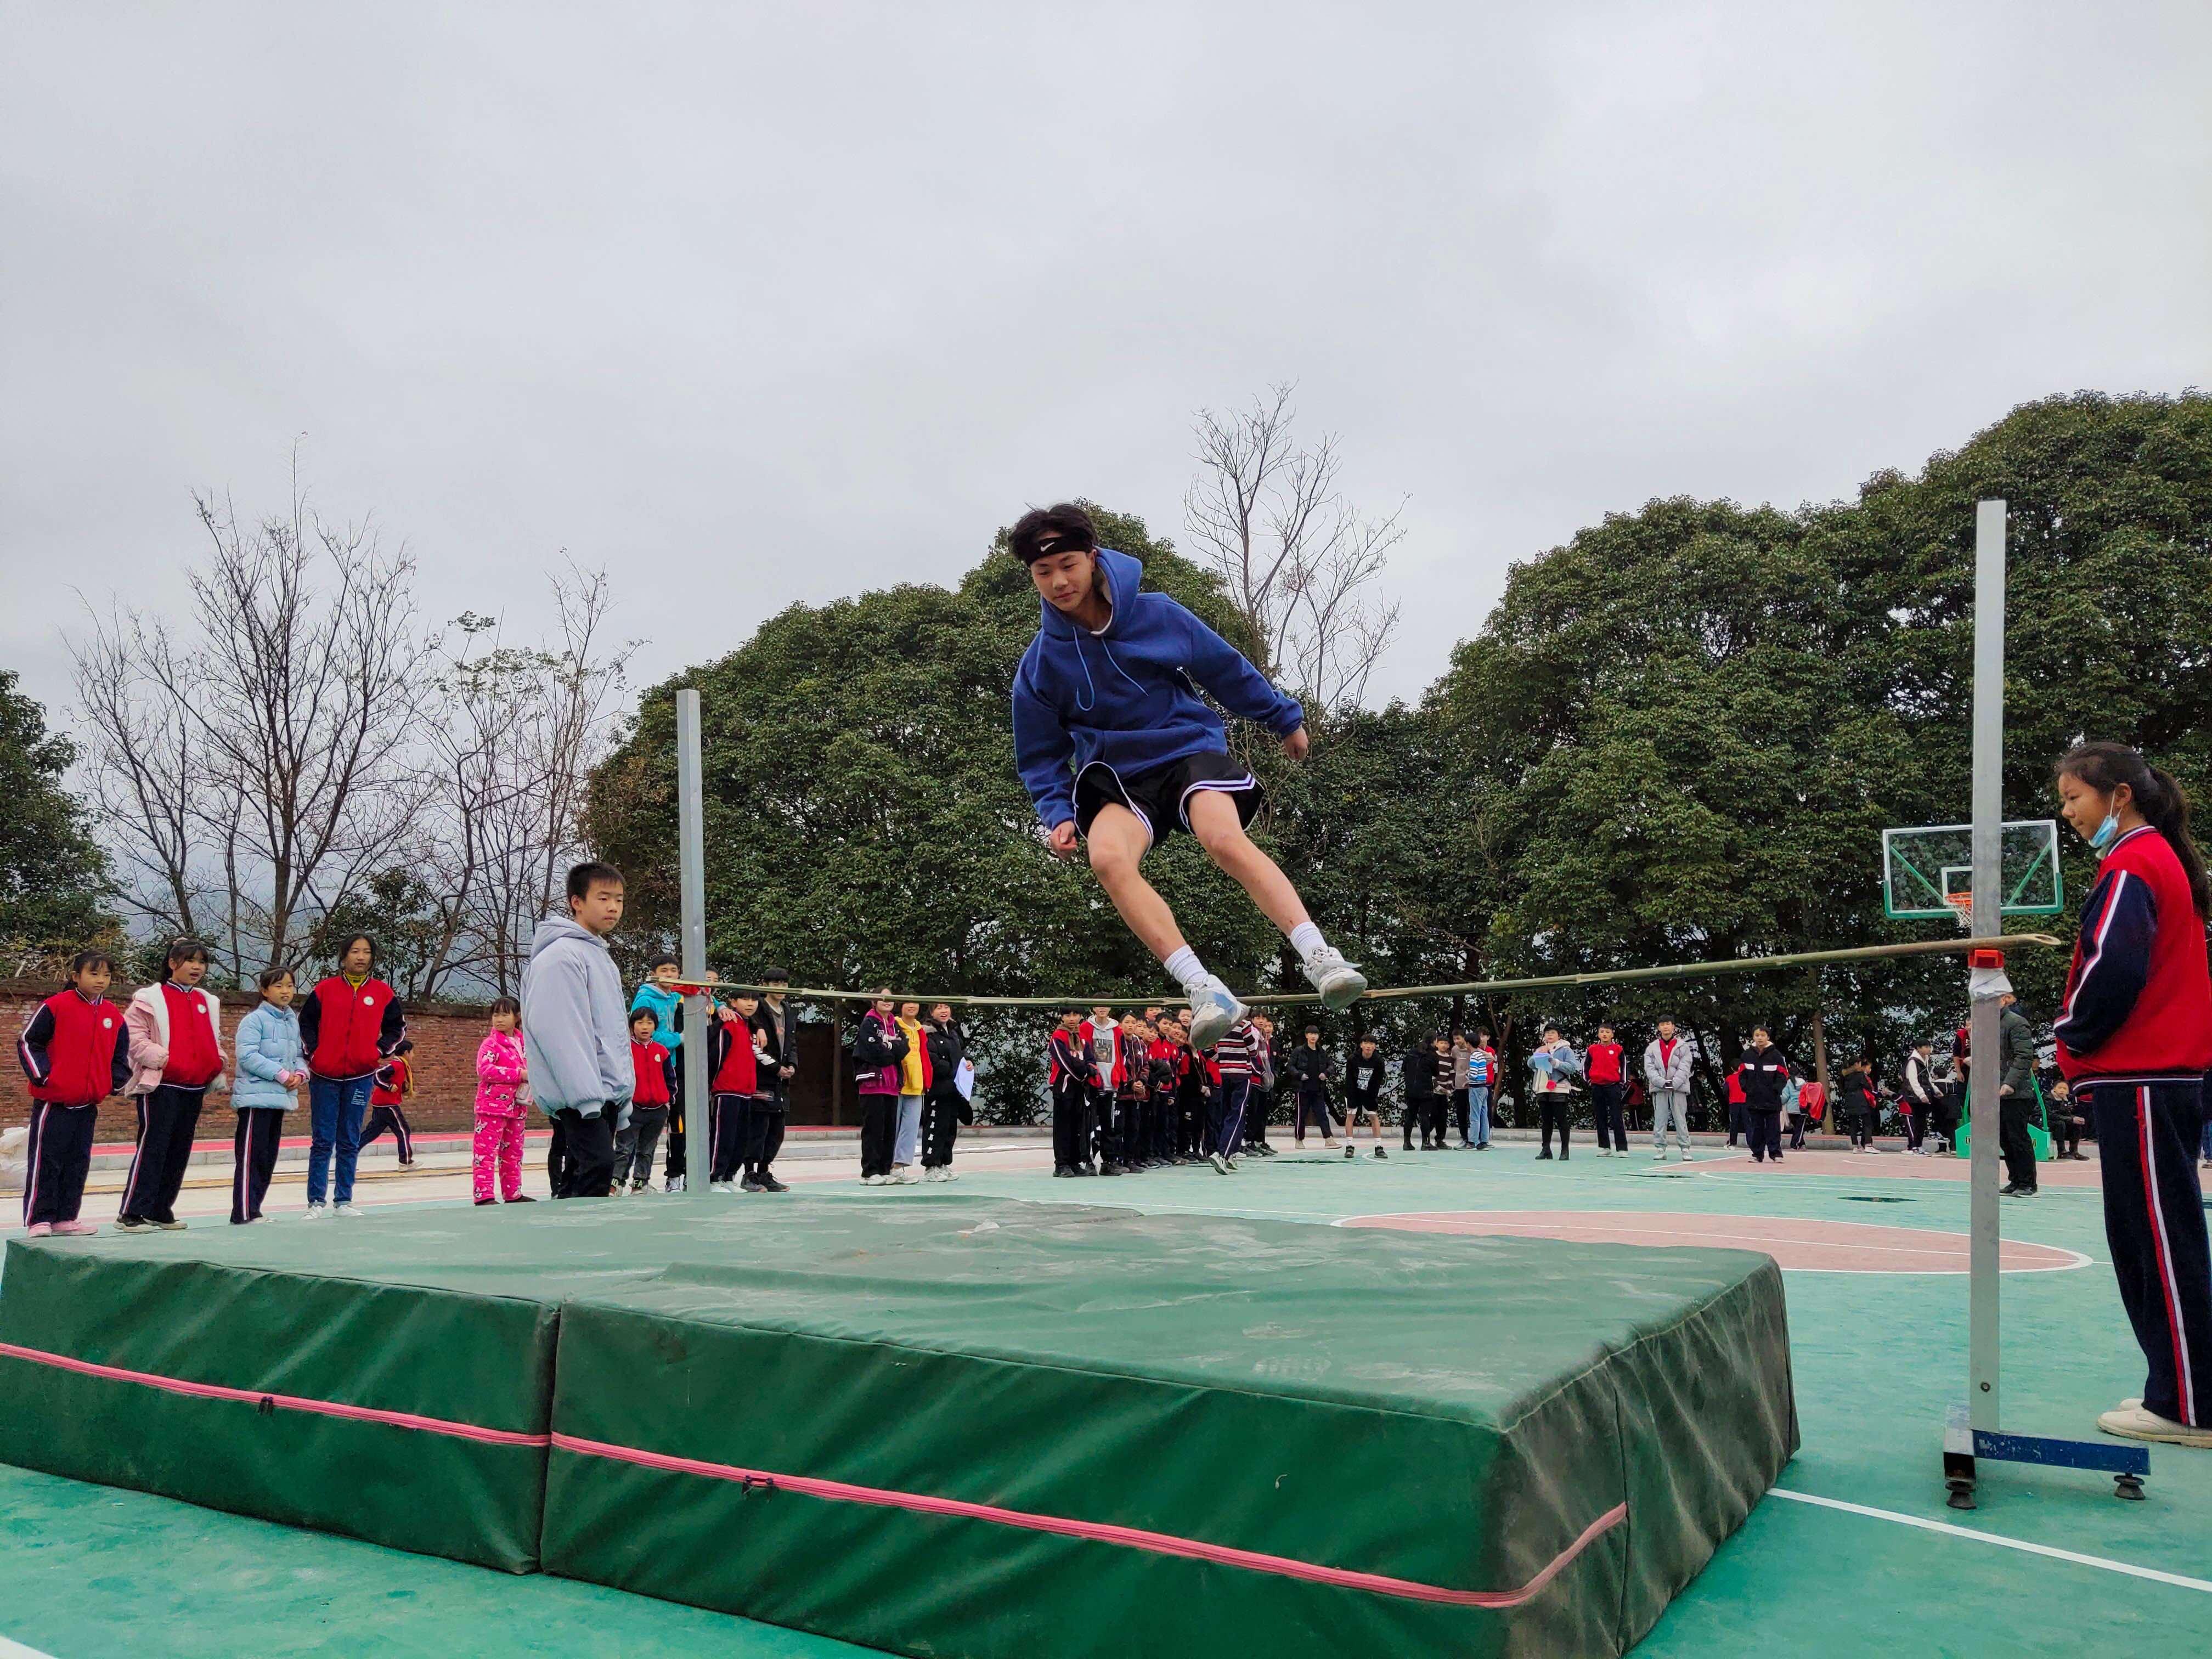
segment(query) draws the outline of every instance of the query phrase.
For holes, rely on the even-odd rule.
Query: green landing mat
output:
[[[0,1292],[0,1342],[111,1369],[233,1388],[249,1398],[209,1398],[24,1356],[0,1357],[0,1460],[522,1571],[531,1567],[921,1656],[1464,1651],[1468,1654],[1619,1654],[1641,1636],[1772,1482],[1797,1445],[1781,1276],[1763,1255],[1406,1234],[942,1196],[889,1207],[823,1195],[780,1205],[570,1203],[513,1212],[440,1210],[160,1237],[12,1244]],[[256,1404],[260,1390],[447,1426]],[[551,1449],[471,1438],[451,1425],[552,1439]]]

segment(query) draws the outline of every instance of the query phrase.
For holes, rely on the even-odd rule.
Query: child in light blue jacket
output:
[[[260,974],[258,983],[263,1001],[242,1020],[235,1033],[236,1076],[233,1100],[236,1120],[231,1222],[242,1225],[264,1220],[261,1206],[269,1186],[280,1142],[284,1113],[297,1103],[296,1091],[308,1076],[298,1018],[290,1006],[295,994],[295,981],[288,969],[276,966]]]

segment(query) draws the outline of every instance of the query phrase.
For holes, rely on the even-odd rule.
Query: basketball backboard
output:
[[[1884,830],[1882,836],[1885,914],[1899,920],[1951,920],[1958,915],[1956,901],[1970,893],[1972,883],[1972,825],[1948,824]],[[2057,822],[2049,819],[2008,822],[2001,827],[2000,907],[2002,915],[2051,915],[2063,909]]]

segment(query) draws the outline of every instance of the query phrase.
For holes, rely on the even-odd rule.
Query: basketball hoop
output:
[[[1972,896],[1971,891],[1951,891],[1945,895],[1946,902],[1954,913],[1962,932],[1971,933],[1972,930]]]

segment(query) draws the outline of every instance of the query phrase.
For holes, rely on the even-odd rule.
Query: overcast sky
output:
[[[0,659],[62,714],[77,595],[174,605],[196,545],[190,493],[228,489],[248,513],[280,507],[295,436],[316,504],[337,517],[370,513],[419,557],[430,619],[474,608],[534,629],[559,550],[617,574],[647,680],[731,648],[774,611],[906,579],[952,581],[1024,505],[1081,493],[1179,535],[1194,412],[1292,380],[1304,428],[1338,434],[1361,504],[1409,503],[1391,581],[1407,622],[1377,689],[1417,695],[1495,602],[1508,568],[1609,512],[1676,492],[1790,505],[1847,495],[1877,467],[1915,468],[2025,399],[2081,387],[2172,392],[2212,380],[2212,4],[1120,4],[1081,9],[998,4],[119,6],[21,0],[0,11]]]

